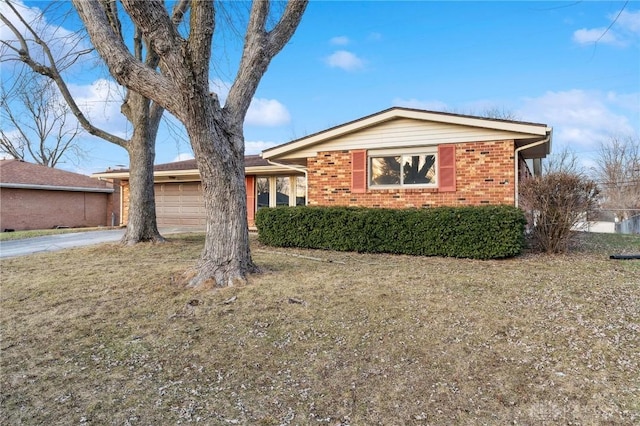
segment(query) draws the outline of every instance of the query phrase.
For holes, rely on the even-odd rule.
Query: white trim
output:
[[[550,131],[545,139],[526,145],[515,149],[514,156],[514,172],[515,170],[514,181],[515,190],[514,197],[514,203],[515,207],[519,207],[519,155],[520,151],[544,144],[550,142],[552,135],[552,131]]]
[[[374,156],[379,157],[379,156],[408,155],[430,155],[437,154],[438,150],[438,143],[433,145],[426,145],[423,147],[401,148],[375,149],[367,150],[367,155],[370,157]]]
[[[113,188],[102,188],[80,187],[63,186],[47,185],[27,184],[11,183],[0,183],[0,188],[22,189],[43,190],[57,191],[78,192],[111,193],[115,192]]]

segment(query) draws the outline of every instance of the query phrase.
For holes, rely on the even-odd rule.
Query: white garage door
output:
[[[185,183],[171,183],[155,184],[156,211],[158,226],[165,227],[189,227],[205,229],[205,212],[201,186],[199,182],[187,182]]]

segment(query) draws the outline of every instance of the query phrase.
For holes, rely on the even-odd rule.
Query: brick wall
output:
[[[350,151],[319,152],[315,158],[309,158],[307,162],[308,171],[309,205],[380,207],[396,208],[499,204],[514,204],[514,142],[510,140],[487,142],[465,143],[456,145],[456,192],[440,192],[434,188],[396,189],[367,189],[366,193],[358,194],[351,193],[351,160]]]
[[[103,193],[75,192],[27,189],[3,188],[0,192],[0,230],[9,229],[19,230],[42,229],[49,229],[57,226],[74,227],[87,227],[104,226],[108,224],[106,220],[109,201],[111,194]]]

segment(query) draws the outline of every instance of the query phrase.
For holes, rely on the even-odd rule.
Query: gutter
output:
[[[540,141],[527,145],[523,146],[519,148],[516,148],[514,157],[514,169],[515,173],[514,177],[515,181],[515,207],[519,207],[519,175],[518,171],[519,155],[520,151],[538,146],[550,142],[552,133],[550,132],[546,138]]]
[[[44,185],[30,184],[8,183],[0,183],[0,188],[26,189],[43,190],[59,191],[76,192],[84,192],[107,193],[113,193],[115,189],[111,188],[102,188],[80,187],[70,187],[64,186]]]
[[[308,173],[306,169],[307,168],[302,168],[291,165],[284,164],[280,163],[270,160],[266,160],[269,164],[282,167],[288,169],[297,171],[303,173],[305,177],[305,205],[308,205]]]

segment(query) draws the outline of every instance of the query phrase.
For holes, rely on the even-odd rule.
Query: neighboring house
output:
[[[89,227],[119,224],[119,201],[120,191],[115,191],[112,185],[91,177],[18,160],[0,160],[0,231],[13,230],[45,229],[59,227]]]
[[[521,178],[541,173],[540,160],[550,153],[552,129],[544,124],[485,118],[396,107],[265,150],[261,156],[245,156],[248,217],[250,225],[254,224],[255,213],[258,208],[282,205],[349,206],[400,208],[497,204],[518,205],[517,189]],[[159,225],[204,226],[204,211],[199,174],[194,159],[155,166],[157,214]],[[93,175],[98,177],[123,179],[123,200],[128,198],[128,170],[118,170]],[[127,215],[125,200],[122,215],[125,224]]]

